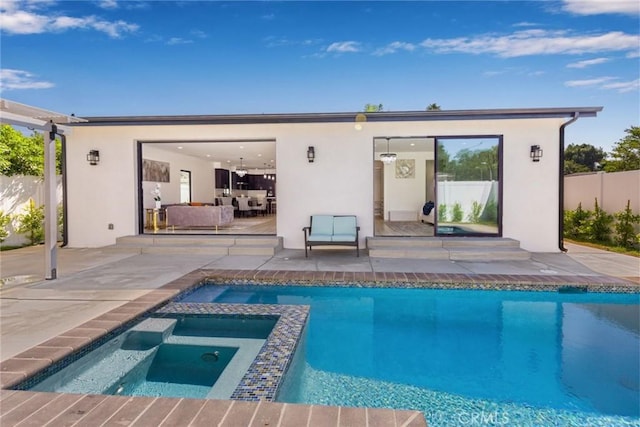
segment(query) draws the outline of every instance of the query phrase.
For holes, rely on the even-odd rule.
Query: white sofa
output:
[[[200,206],[178,205],[166,206],[167,220],[167,226],[196,227],[213,227],[217,230],[219,226],[231,223],[234,219],[234,206]]]

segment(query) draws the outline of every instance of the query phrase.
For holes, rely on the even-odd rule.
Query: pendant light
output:
[[[382,161],[386,164],[390,164],[396,160],[397,156],[395,153],[390,153],[389,150],[390,138],[386,137],[388,138],[385,138],[387,142],[387,152],[385,153],[380,154],[380,157]]]
[[[243,157],[240,157],[241,163],[239,168],[236,168],[235,173],[240,177],[244,177],[248,172],[243,166]]]

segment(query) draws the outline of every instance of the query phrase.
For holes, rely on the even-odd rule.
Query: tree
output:
[[[630,206],[630,200],[628,200],[625,210],[614,214],[616,219],[615,228],[615,242],[621,246],[632,250],[638,243],[638,234],[636,234],[634,226],[640,223],[640,215],[633,213]]]
[[[587,172],[597,170],[597,166],[602,162],[606,155],[602,148],[597,148],[589,144],[569,144],[565,149],[565,154],[564,175],[579,172]]]
[[[15,231],[20,234],[27,234],[32,246],[40,243],[44,240],[44,206],[37,207],[33,199],[30,199],[25,213],[17,216],[18,226]]]
[[[433,104],[429,104],[426,108],[427,111],[441,111],[441,107],[437,104],[435,103],[431,103]]]
[[[570,160],[565,160],[564,165],[564,175],[568,175],[578,173],[590,172],[592,170],[586,166],[579,164],[574,161]]]
[[[610,154],[610,158],[606,160],[604,167],[605,172],[615,172],[632,170],[636,170],[640,169],[640,127],[636,126],[632,126],[624,131],[628,134],[626,136],[617,142]]]
[[[7,176],[19,175],[40,176],[44,176],[44,141],[43,134],[35,132],[30,136],[26,136],[9,125],[2,125],[0,128],[0,174]],[[61,144],[60,140],[56,140],[56,173],[61,174]]]
[[[383,104],[371,104],[367,103],[364,107],[364,112],[382,112],[383,110]]]
[[[6,227],[10,223],[11,219],[10,215],[9,214],[5,214],[1,209],[0,212],[0,243],[4,242],[5,239],[9,236],[9,232]]]

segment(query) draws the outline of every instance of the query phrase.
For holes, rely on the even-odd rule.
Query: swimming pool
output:
[[[114,337],[75,361],[30,387],[32,391],[162,397],[182,397],[206,399],[229,399],[258,354],[276,323],[276,319],[264,318],[232,318],[173,314],[169,315],[154,314]]]
[[[311,307],[303,356],[292,367],[278,396],[279,401],[350,406],[387,407],[422,410],[431,425],[472,424],[479,420],[485,425],[640,425],[639,379],[640,375],[640,307],[638,294],[574,294],[534,292],[325,287],[270,286],[230,286],[222,293],[220,285],[203,286],[180,301],[256,304],[303,304]]]

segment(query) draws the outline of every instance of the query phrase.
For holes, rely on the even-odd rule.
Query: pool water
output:
[[[422,409],[431,425],[473,424],[473,420],[496,425],[567,425],[640,425],[640,303],[638,294],[568,294],[564,293],[352,288],[334,287],[232,286],[220,294],[220,286],[206,286],[183,298],[184,302],[303,304],[311,306],[304,353],[291,368],[278,399],[285,402]]]
[[[275,319],[251,319],[202,316],[165,315],[161,317],[151,316],[103,344],[57,372],[45,378],[29,389],[36,391],[122,395],[135,396],[205,398],[229,399],[265,342],[275,324]]]

